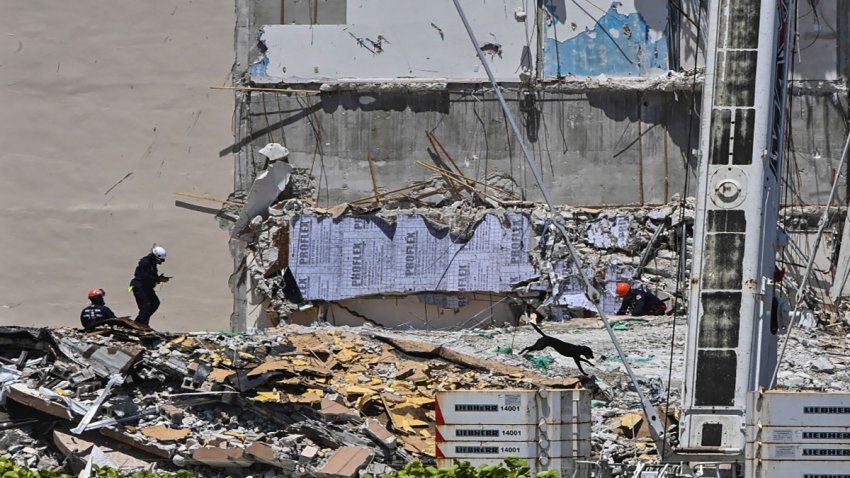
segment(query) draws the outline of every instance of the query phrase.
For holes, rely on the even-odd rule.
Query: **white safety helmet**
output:
[[[166,257],[166,251],[163,247],[159,246],[156,246],[152,248],[151,252],[158,260],[160,262],[164,261]]]

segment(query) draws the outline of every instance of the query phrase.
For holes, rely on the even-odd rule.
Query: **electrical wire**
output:
[[[813,18],[816,34],[814,39],[807,45],[799,50],[801,51],[805,50],[813,46],[820,38],[822,32],[822,28],[820,18],[817,9],[818,4],[820,0],[808,0],[809,3],[812,9],[809,13],[813,14]],[[802,17],[808,16],[808,12],[807,14]]]
[[[808,279],[812,271],[816,255],[820,245],[820,242],[828,220],[830,206],[833,202],[836,190],[841,178],[840,172],[844,166],[850,144],[850,134],[848,134],[843,150],[840,162],[838,168],[839,174],[836,174],[829,197],[820,220],[817,234],[806,267],[805,271],[802,277],[796,294],[794,306],[791,313],[792,319],[782,345],[780,354],[773,372],[768,388],[773,389],[775,385],[779,369],[784,357],[790,337],[796,322],[795,317],[806,292],[808,283]]]
[[[584,271],[582,262],[565,228],[562,217],[557,213],[547,189],[544,185],[539,172],[522,138],[522,134],[513,117],[491,69],[482,51],[461,5],[459,0],[452,0],[467,32],[470,40],[496,94],[506,120],[510,127],[523,154],[524,158],[545,201],[552,219],[552,223],[563,238],[568,251],[575,264],[580,278],[584,284],[586,297],[594,306],[610,337],[613,344],[638,395],[649,425],[651,435],[656,442],[666,439],[657,412],[642,390],[612,327],[601,304],[601,295]]]
[[[665,417],[669,416],[671,393],[670,394],[677,327],[677,314],[684,276],[686,272],[687,252],[687,227],[685,219],[685,212],[690,184],[689,162],[688,160],[692,150],[692,143],[694,119],[698,117],[695,110],[696,100],[696,73],[698,62],[702,29],[698,26],[702,24],[703,7],[697,1],[698,14],[695,44],[694,71],[690,93],[690,106],[687,144],[685,152],[683,168],[685,175],[683,190],[680,200],[679,222],[681,229],[679,240],[678,263],[676,279],[676,284],[673,302],[671,309],[673,317],[668,365],[667,386],[665,405]],[[660,456],[665,457],[667,441],[663,441]]]

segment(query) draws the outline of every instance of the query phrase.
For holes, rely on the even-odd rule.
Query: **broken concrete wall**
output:
[[[397,329],[461,329],[484,325],[514,324],[520,315],[534,309],[555,320],[584,316],[596,309],[585,297],[585,286],[559,235],[550,225],[545,209],[532,203],[507,209],[457,209],[457,205],[411,208],[392,203],[382,209],[348,206],[349,212],[314,209],[294,198],[275,205],[268,220],[251,226],[256,229],[246,239],[254,259],[248,271],[256,303],[263,304],[263,321],[245,323],[245,328],[261,328],[285,321],[302,324],[325,322],[335,325],[360,325],[367,323]],[[621,303],[615,292],[616,282],[630,280],[644,284],[662,298],[671,298],[684,287],[677,283],[682,229],[691,234],[693,199],[689,199],[683,212],[677,202],[666,206],[635,208],[559,208],[559,212],[584,263],[583,271],[602,294],[601,306],[608,315],[616,313]],[[783,290],[792,297],[807,260],[822,208],[783,207],[780,221],[792,240],[778,264],[788,272]],[[838,319],[834,305],[826,299],[838,246],[838,229],[828,233],[815,264],[814,291],[804,305],[821,318]],[[687,236],[684,270],[689,271],[692,240]],[[843,220],[843,209],[831,217],[837,225]],[[517,262],[505,269],[504,262],[515,258]],[[463,219],[463,224],[452,224],[452,218]]]
[[[797,25],[798,31],[798,50],[793,71],[795,80],[825,81],[846,80],[850,77],[850,65],[848,61],[850,53],[850,4],[837,0],[824,0],[815,2],[801,2],[798,7]]]
[[[581,4],[562,0],[543,0],[545,11],[543,53],[543,76],[547,78],[558,78],[566,76],[646,76],[657,75],[670,69],[670,27],[668,16],[670,8],[666,2],[644,2],[632,0],[616,2],[592,0]]]
[[[584,298],[584,287],[560,237],[550,225],[543,209],[533,204],[513,209],[458,209],[453,206],[407,209],[391,206],[365,214],[354,211],[335,217],[293,199],[274,206],[268,220],[254,226],[247,241],[255,259],[248,273],[279,319],[299,323],[327,321],[336,325],[359,325],[366,322],[393,328],[461,328],[481,324],[515,323],[517,317],[531,308],[543,311],[557,320],[583,314],[595,308]],[[653,208],[632,208],[601,210],[565,208],[560,210],[584,263],[583,270],[605,294],[601,305],[607,313],[616,313],[621,301],[614,293],[616,283],[638,276],[662,295],[675,290],[677,228],[662,229],[650,247],[651,239],[659,226],[679,223],[678,208],[672,205]],[[250,322],[245,328],[262,328],[263,322]],[[685,213],[690,222],[690,208]]]
[[[537,47],[534,33],[522,40],[539,54],[558,28],[557,44],[566,43],[559,33],[578,17],[593,23],[607,13],[632,19],[629,49],[654,60],[617,71],[600,71],[596,77],[565,77],[560,82],[522,83],[517,79],[502,82],[508,105],[523,129],[524,139],[543,174],[543,181],[557,204],[597,206],[664,204],[682,192],[686,183],[695,184],[694,171],[702,77],[672,72],[660,75],[663,55],[654,53],[666,37],[668,69],[677,70],[703,64],[704,52],[696,50],[697,38],[692,22],[707,20],[691,1],[678,2],[683,12],[672,13],[670,4],[636,1],[615,6],[599,3],[595,12],[579,12],[576,5],[565,3],[564,23],[547,25]],[[526,201],[543,200],[492,91],[476,83],[447,81],[443,75],[417,77],[418,81],[393,81],[368,73],[354,81],[345,74],[330,78],[314,73],[312,82],[298,84],[298,88],[314,88],[318,95],[292,95],[263,91],[239,92],[235,143],[223,151],[236,153],[235,190],[246,192],[267,164],[257,151],[271,141],[283,144],[292,152],[290,163],[314,176],[313,206],[329,207],[390,191],[430,177],[432,172],[416,164],[417,159],[430,163],[432,146],[423,131],[433,131],[467,177],[481,181],[497,170],[515,180],[507,189]],[[795,70],[799,79],[792,89],[787,168],[793,173],[785,204],[821,203],[827,199],[845,137],[846,88],[834,82],[818,82],[832,78],[829,68],[840,72],[848,50],[840,40],[817,34],[818,25],[801,26],[803,35],[818,36],[813,48],[833,48],[837,53],[818,67]],[[262,25],[276,25],[267,32],[298,28],[304,35],[350,22],[353,1],[333,0],[312,3],[290,0],[275,4],[238,0],[236,77],[250,84],[249,65],[269,53],[268,45],[256,42]],[[254,298],[252,321],[244,317],[244,288],[249,274],[241,255],[246,244],[234,245],[238,282],[233,326],[238,329],[263,318],[269,304]],[[849,7],[827,2],[816,7],[837,12],[837,29],[846,28]],[[383,29],[393,29],[397,20],[384,15],[370,39],[376,42]],[[349,35],[345,40],[377,62],[386,53],[370,53]],[[556,60],[555,75],[562,60],[594,67],[599,63],[569,56]],[[279,43],[278,59],[289,61],[297,49]],[[612,48],[610,28],[597,40],[600,51]],[[847,200],[847,176],[840,176],[839,201]],[[553,65],[540,54],[535,67],[540,74]],[[255,276],[257,287],[265,293],[270,279]],[[454,47],[467,53],[472,53],[469,43],[458,42]],[[456,13],[446,3],[444,17],[456,19]],[[546,1],[548,8],[559,12],[560,1]],[[511,9],[496,8],[510,21]],[[297,81],[282,79],[275,84],[283,86]],[[375,171],[374,180],[368,159],[371,154]],[[307,315],[324,316],[311,310]]]
[[[251,22],[261,41],[252,55],[251,79],[258,83],[289,83],[411,79],[471,81],[486,80],[451,2],[335,0],[286,0],[279,2],[253,2]],[[707,31],[707,16],[695,0],[668,2],[589,0],[580,4],[563,0],[545,0],[539,14],[530,2],[511,0],[495,7],[481,0],[466,1],[463,5],[481,45],[486,46],[499,81],[516,82],[523,67],[532,71],[535,77],[551,79],[571,76],[650,77],[668,71],[704,66],[705,51],[697,45],[697,22]],[[793,73],[795,80],[832,81],[850,78],[850,5],[834,0],[807,3],[798,8],[798,52]],[[306,55],[291,55],[292,51],[310,52]],[[538,43],[537,30],[543,31],[542,41]],[[704,44],[705,34],[698,39]]]
[[[323,207],[372,195],[373,186],[366,156],[370,153],[375,161],[378,187],[390,190],[429,176],[431,172],[415,164],[415,160],[430,161],[425,130],[433,130],[467,176],[480,180],[492,171],[504,171],[517,180],[520,193],[530,200],[542,200],[515,140],[507,133],[502,112],[492,92],[476,92],[459,87],[453,90],[385,93],[377,91],[333,91],[310,97],[290,97],[275,93],[251,92],[243,105],[250,120],[251,134],[242,137],[232,146],[246,158],[237,165],[238,180],[247,191],[264,159],[256,152],[270,141],[285,144],[291,152],[292,165],[313,171],[318,183],[317,203]],[[542,166],[543,179],[557,204],[583,205],[661,204],[683,190],[685,174],[693,174],[694,159],[685,162],[685,151],[697,145],[698,124],[688,126],[689,92],[611,90],[607,83],[583,92],[546,89],[535,93],[507,92],[508,105],[524,126],[526,141],[536,161]],[[797,91],[790,100],[793,113],[788,168],[795,168],[794,195],[788,201],[813,203],[826,201],[845,138],[843,118],[847,111],[845,93],[830,91]],[[846,196],[843,178],[839,198]]]
[[[417,0],[347,0],[343,8],[335,2],[323,2],[315,12],[305,12],[292,2],[284,2],[282,10],[282,25],[261,25],[259,41],[265,51],[260,60],[251,66],[250,76],[253,83],[310,83],[330,81],[437,79],[456,81],[486,81],[486,75],[471,47],[459,48],[469,44],[468,36],[452,2],[424,2]],[[519,0],[505,0],[498,5],[482,0],[464,0],[464,8],[472,26],[478,34],[482,49],[488,54],[495,76],[501,81],[518,81],[520,71],[533,69],[536,40],[529,37],[534,30],[535,12],[526,12],[527,1]],[[334,10],[338,15],[324,14]]]
[[[312,171],[318,182],[318,205],[327,206],[372,195],[372,181],[366,156],[370,153],[375,161],[378,186],[389,191],[432,174],[414,163],[416,159],[430,162],[424,130],[432,130],[466,174],[479,181],[493,171],[504,171],[518,182],[517,192],[530,200],[543,200],[514,138],[507,132],[503,114],[493,93],[458,86],[447,91],[382,92],[378,91],[332,91],[315,96],[293,97],[274,93],[250,92],[242,106],[250,123],[250,131],[232,146],[246,158],[237,165],[237,176],[243,190],[248,188],[264,160],[256,152],[270,141],[285,144],[291,152],[290,163]],[[507,91],[508,104],[524,128],[530,150],[543,171],[543,179],[556,203],[586,205],[657,204],[666,202],[683,187],[686,172],[683,151],[697,143],[698,124],[691,129],[687,122],[690,100],[687,92],[610,90],[604,87],[587,91],[551,89],[535,92]]]

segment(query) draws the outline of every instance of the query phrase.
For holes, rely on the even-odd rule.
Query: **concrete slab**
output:
[[[9,388],[7,398],[20,404],[30,407],[47,414],[61,418],[69,421],[72,417],[68,409],[64,406],[53,402],[39,396],[37,391],[26,386],[20,383],[14,383]]]
[[[253,442],[245,451],[246,454],[252,457],[257,461],[263,463],[279,468],[289,473],[294,472],[298,462],[284,457],[283,451],[278,448],[262,442]]]
[[[195,449],[192,455],[193,459],[212,467],[221,468],[243,468],[251,466],[254,462],[250,455],[246,455],[246,450],[241,448],[222,448],[209,446]]]
[[[337,449],[324,466],[316,474],[317,478],[353,478],[358,476],[358,471],[368,465],[372,458],[372,452],[369,448],[348,446]]]

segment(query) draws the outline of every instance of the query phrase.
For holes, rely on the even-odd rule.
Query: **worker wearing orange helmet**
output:
[[[91,302],[91,304],[82,310],[80,318],[83,326],[87,331],[103,321],[116,318],[112,310],[104,304],[105,291],[99,288],[91,289],[88,293],[88,297]]]
[[[623,298],[621,306],[616,315],[622,315],[629,313],[633,316],[656,315],[662,315],[666,312],[667,308],[666,304],[655,295],[641,286],[632,287],[628,282],[621,282],[617,284],[616,291],[617,295]]]

